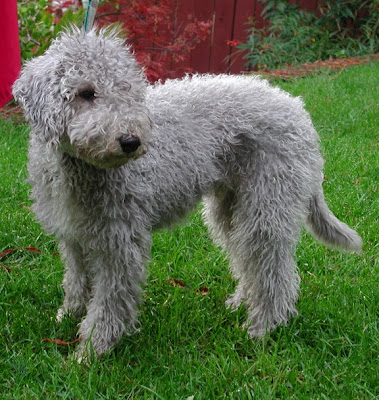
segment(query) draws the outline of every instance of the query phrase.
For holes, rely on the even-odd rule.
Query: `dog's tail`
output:
[[[360,253],[362,248],[362,240],[358,233],[349,227],[349,226],[337,219],[329,209],[324,199],[322,194],[318,194],[311,197],[310,206],[306,227],[315,238],[326,245],[333,248],[337,248],[347,252],[353,252]]]

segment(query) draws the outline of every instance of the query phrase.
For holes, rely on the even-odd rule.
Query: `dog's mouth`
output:
[[[101,146],[89,145],[88,141],[83,147],[77,143],[72,143],[67,135],[65,135],[60,142],[59,150],[63,153],[67,153],[71,156],[82,160],[89,164],[102,169],[113,168],[118,168],[124,165],[133,159],[137,159],[146,153],[147,149],[146,145],[141,142],[139,138],[133,135],[122,135],[113,142],[107,146]]]

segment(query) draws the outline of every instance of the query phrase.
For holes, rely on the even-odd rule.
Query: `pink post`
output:
[[[0,24],[0,108],[12,99],[11,88],[13,83],[19,74],[21,63],[18,29],[17,6],[17,0],[10,0],[6,1],[1,1]]]

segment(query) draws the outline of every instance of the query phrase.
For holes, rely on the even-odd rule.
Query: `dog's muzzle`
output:
[[[140,139],[136,136],[132,135],[124,134],[117,139],[120,143],[122,150],[125,154],[128,154],[136,151],[141,144],[141,143]]]

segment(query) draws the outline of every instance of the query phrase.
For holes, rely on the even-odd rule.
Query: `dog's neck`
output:
[[[69,174],[73,175],[81,175],[85,170],[85,174],[87,181],[89,177],[94,177],[94,180],[98,180],[100,177],[104,177],[108,171],[105,169],[99,168],[87,163],[79,158],[73,156],[66,152],[63,152],[60,154],[61,158],[61,165],[63,170]]]

